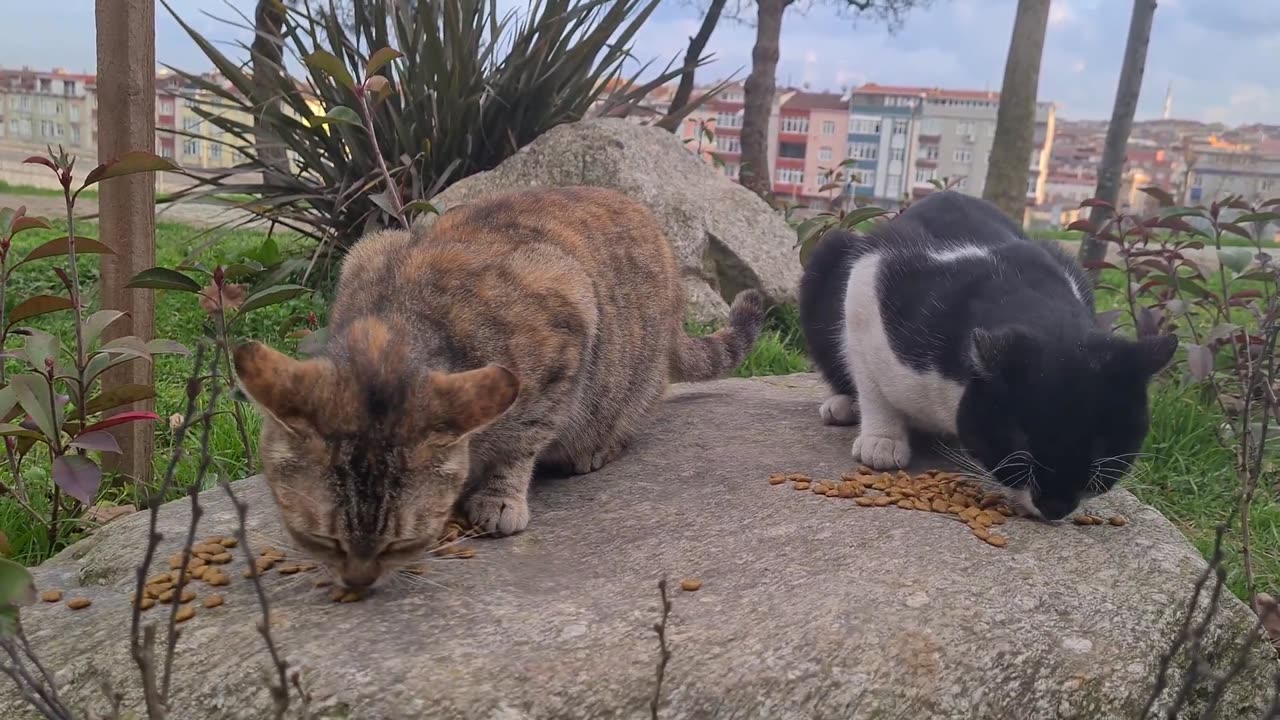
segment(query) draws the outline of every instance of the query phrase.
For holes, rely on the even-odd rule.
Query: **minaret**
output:
[[[1171,116],[1172,102],[1173,98],[1172,93],[1172,88],[1173,84],[1170,80],[1168,87],[1164,104],[1163,113],[1163,119],[1169,120]]]

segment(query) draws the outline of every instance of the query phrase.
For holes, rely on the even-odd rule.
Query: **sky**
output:
[[[863,83],[999,90],[1017,0],[933,0],[930,8],[912,11],[895,32],[869,19],[851,19],[834,11],[840,0],[800,0],[784,19],[778,82],[836,91]],[[1138,115],[1140,119],[1160,116],[1167,90],[1172,82],[1174,117],[1237,124],[1260,122],[1280,124],[1280,86],[1274,71],[1280,64],[1280,0],[1159,0]],[[1054,0],[1042,64],[1039,97],[1058,104],[1060,118],[1101,120],[1110,114],[1132,7],[1128,0]],[[8,32],[0,44],[0,66],[63,67],[71,71],[94,71],[94,0],[2,0]],[[664,0],[635,40],[635,55],[662,63],[681,54],[700,21],[700,0]],[[699,70],[699,82],[734,76],[746,78],[755,28],[746,23],[723,20],[708,47],[716,62]],[[168,0],[176,13],[214,40],[228,43],[247,35],[214,17],[237,19],[236,11],[252,14],[253,0]],[[211,69],[204,57],[163,8],[157,7],[157,55],[159,61],[190,71]],[[500,7],[525,7],[523,2],[500,0]],[[38,33],[19,28],[42,28]]]

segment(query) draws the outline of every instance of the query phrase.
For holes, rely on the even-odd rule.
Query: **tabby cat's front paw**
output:
[[[511,535],[522,531],[528,526],[530,514],[526,499],[522,497],[512,496],[495,496],[477,495],[470,498],[466,503],[465,509],[467,517],[472,526],[487,534],[502,536]]]
[[[858,410],[855,399],[850,396],[837,394],[831,396],[820,405],[820,415],[825,425],[842,426],[848,426],[855,425],[858,420]]]
[[[909,465],[911,457],[910,448],[907,439],[897,439],[864,434],[858,437],[853,444],[852,453],[855,461],[877,470],[903,469]]]

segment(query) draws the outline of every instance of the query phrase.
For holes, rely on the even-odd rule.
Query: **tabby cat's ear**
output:
[[[289,431],[298,434],[311,424],[311,415],[317,393],[321,393],[328,386],[330,365],[326,360],[298,361],[259,342],[250,342],[237,347],[234,353],[234,363],[240,386],[264,415]]]
[[[513,405],[520,391],[520,381],[510,370],[495,364],[480,369],[455,373],[432,373],[428,376],[426,392],[429,411],[434,429],[460,438],[489,426]]]

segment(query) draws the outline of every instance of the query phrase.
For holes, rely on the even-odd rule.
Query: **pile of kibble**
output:
[[[1007,540],[995,529],[1015,514],[1003,493],[987,491],[964,476],[939,470],[931,470],[914,476],[902,470],[894,474],[876,472],[864,466],[854,471],[844,473],[839,480],[815,479],[803,473],[775,473],[768,478],[771,485],[790,483],[796,491],[805,491],[831,498],[853,499],[856,504],[866,507],[890,507],[935,513],[954,517],[968,526],[975,537],[995,547],[1006,547]],[[1118,515],[1107,520],[1091,515],[1079,515],[1072,519],[1079,525],[1126,525],[1128,520]]]
[[[214,588],[227,585],[231,582],[223,567],[233,561],[232,549],[238,544],[234,537],[215,536],[193,545],[189,558],[184,552],[173,553],[168,559],[169,571],[154,575],[146,580],[141,597],[133,592],[130,599],[142,610],[148,610],[159,604],[178,603],[177,622],[184,622],[194,617],[198,582]],[[243,570],[243,577],[266,576],[273,569],[280,575],[292,575],[316,570],[319,566],[310,562],[286,562],[286,553],[269,547],[260,551],[254,561],[254,567]],[[476,555],[474,548],[458,546],[457,541],[471,534],[460,521],[450,521],[433,556],[457,559],[469,559]],[[365,599],[363,594],[334,586],[329,593],[335,602],[348,603]],[[74,597],[65,602],[69,609],[78,610],[90,607],[92,600],[84,597]],[[205,608],[212,609],[224,604],[224,597],[217,593],[204,596],[202,603]],[[42,592],[41,599],[49,604],[62,601],[62,590],[50,589]],[[400,569],[411,574],[423,574],[426,569],[421,565],[412,565]],[[315,587],[329,587],[334,584],[327,574],[315,582]],[[179,593],[179,585],[185,560],[187,576]]]

